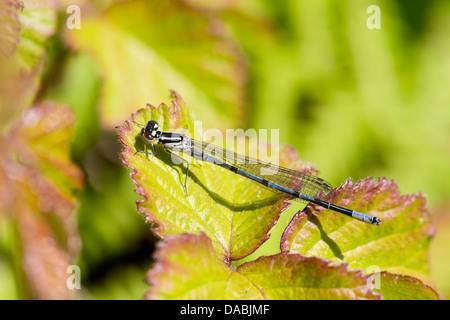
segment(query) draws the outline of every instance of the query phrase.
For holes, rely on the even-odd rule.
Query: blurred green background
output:
[[[114,127],[122,124],[132,113],[150,103],[154,105],[168,101],[170,88],[180,93],[196,118],[203,121],[203,128],[280,129],[280,142],[295,145],[301,159],[315,164],[325,179],[337,187],[350,177],[356,180],[368,177],[395,179],[403,194],[421,192],[427,196],[429,210],[435,219],[437,232],[430,251],[430,267],[437,291],[445,298],[450,298],[450,198],[450,2],[443,0],[399,0],[371,1],[361,0],[279,1],[261,0],[119,1],[97,0],[93,1],[63,1],[59,3],[55,34],[46,43],[46,59],[36,99],[61,102],[72,108],[76,115],[75,133],[71,149],[72,158],[86,174],[86,187],[79,193],[78,226],[83,242],[82,250],[76,262],[82,270],[82,297],[96,299],[141,299],[148,286],[143,279],[152,262],[151,256],[156,240],[136,209],[134,186],[118,158],[119,147]],[[0,299],[22,298],[15,288],[13,268],[3,261],[0,265]],[[79,28],[69,29],[67,22],[72,13],[65,10],[74,3],[81,9]],[[380,29],[370,29],[367,24],[374,13],[366,11],[371,4],[380,7]]]

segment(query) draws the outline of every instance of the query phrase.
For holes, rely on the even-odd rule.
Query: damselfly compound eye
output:
[[[150,121],[149,121],[145,127],[146,128],[143,128],[141,133],[144,139],[149,142],[160,137],[161,132],[159,131],[158,130],[159,126],[157,122],[153,120],[152,120]]]
[[[159,128],[159,126],[157,122],[153,120],[152,120],[148,122],[145,128],[145,131],[149,132],[153,131],[157,131]]]

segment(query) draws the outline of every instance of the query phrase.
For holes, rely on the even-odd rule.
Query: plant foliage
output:
[[[383,283],[390,283],[389,292],[396,289],[392,282],[401,280],[405,287],[413,286],[418,298],[440,298],[434,291],[415,278],[405,278],[404,273],[426,278],[427,272],[425,254],[434,231],[422,195],[401,196],[394,182],[382,179],[376,184],[370,179],[358,182],[355,187],[350,180],[336,190],[335,203],[380,217],[383,222],[381,227],[375,227],[336,213],[309,205],[294,217],[282,236],[281,253],[262,257],[242,264],[235,268],[231,267],[231,261],[243,258],[252,253],[270,236],[269,232],[289,202],[273,195],[271,191],[210,163],[195,163],[190,166],[188,181],[189,196],[184,195],[183,181],[186,170],[182,164],[161,148],[156,147],[156,156],[137,152],[148,150],[140,135],[142,126],[150,120],[158,121],[161,131],[178,131],[186,127],[190,136],[195,134],[186,105],[176,92],[172,92],[172,107],[162,104],[156,107],[150,105],[134,114],[124,125],[118,128],[119,138],[124,147],[121,154],[122,162],[132,170],[130,174],[137,187],[136,192],[145,198],[137,202],[139,211],[157,226],[153,230],[164,240],[155,256],[158,262],[149,273],[148,280],[152,287],[146,297],[181,299],[187,298],[214,299],[234,298],[287,299],[379,299],[384,296],[373,290],[372,277],[364,271],[375,265],[383,274]],[[290,162],[283,165],[301,167],[311,173],[313,169],[292,158]],[[405,297],[402,292],[387,293],[387,297]]]

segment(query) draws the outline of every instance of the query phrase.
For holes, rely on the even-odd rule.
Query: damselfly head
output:
[[[141,134],[143,138],[146,142],[153,142],[156,140],[158,140],[161,134],[161,131],[158,131],[159,127],[158,123],[156,121],[152,120],[148,122],[146,126],[142,129]]]

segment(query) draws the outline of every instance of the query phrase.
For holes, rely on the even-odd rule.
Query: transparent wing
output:
[[[202,155],[207,155],[216,158],[223,162],[234,166],[251,174],[262,178],[268,181],[296,191],[308,196],[313,197],[328,202],[332,202],[334,197],[333,187],[326,181],[314,175],[309,174],[279,166],[253,158],[244,156],[231,151],[209,143],[200,141],[192,140],[193,148],[200,151]]]

